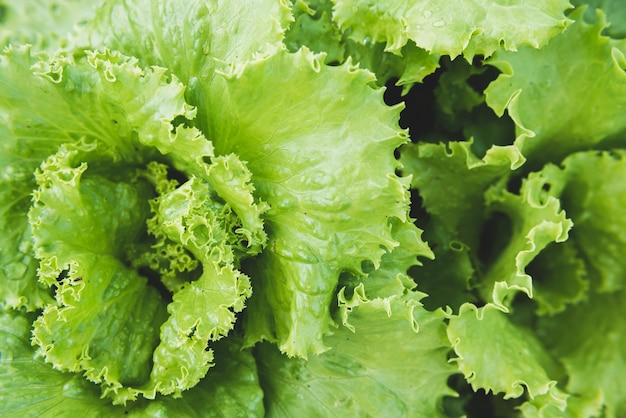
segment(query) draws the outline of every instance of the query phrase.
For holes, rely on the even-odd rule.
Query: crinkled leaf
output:
[[[597,294],[590,291],[588,301],[571,306],[565,311],[552,317],[542,317],[538,324],[540,337],[555,357],[561,361],[565,368],[568,378],[566,387],[568,392],[591,398],[601,396],[605,409],[605,417],[622,417],[626,411],[626,385],[623,378],[626,368],[626,342],[624,338],[626,331],[625,292],[621,291],[614,293]]]
[[[550,244],[533,259],[526,269],[527,273],[532,277],[533,293],[533,298],[537,305],[537,315],[553,314],[564,310],[567,305],[582,301],[586,296],[589,287],[589,283],[586,266],[574,242],[574,231],[572,230],[568,241]]]
[[[459,314],[451,317],[447,332],[457,356],[454,360],[474,390],[483,389],[488,392],[503,393],[505,398],[519,398],[526,392],[531,399],[548,394],[552,397],[551,401],[561,411],[565,409],[567,396],[554,388],[557,382],[550,377],[559,367],[546,351],[531,331],[516,325],[501,311],[491,304],[478,308],[472,304],[466,304],[461,307]]]
[[[487,102],[499,115],[506,111],[517,125],[517,143],[523,154],[536,164],[548,161],[558,162],[569,153],[590,148],[610,137],[624,132],[626,128],[626,119],[622,110],[626,96],[626,59],[610,38],[600,35],[606,25],[603,14],[598,14],[597,22],[593,24],[586,23],[581,17],[585,9],[578,9],[570,15],[578,21],[542,49],[522,48],[517,52],[499,52],[488,62],[504,72],[485,90]],[[593,88],[586,88],[590,79],[595,81]]]
[[[30,214],[35,242],[35,253],[40,260],[39,279],[56,288],[57,304],[48,306],[37,323],[37,340],[48,361],[63,370],[82,370],[90,380],[103,384],[104,393],[113,396],[115,402],[122,403],[140,393],[153,398],[156,392],[177,393],[196,384],[210,365],[212,355],[206,340],[221,338],[234,324],[234,313],[243,309],[243,298],[249,294],[248,279],[233,268],[235,258],[230,247],[224,252],[227,256],[219,267],[197,246],[185,249],[207,264],[201,278],[175,296],[172,307],[176,314],[159,330],[166,317],[165,302],[138,272],[133,256],[142,253],[154,240],[148,237],[145,224],[151,209],[148,202],[160,188],[170,191],[167,170],[161,172],[162,179],[149,179],[158,175],[143,168],[156,160],[165,161],[181,172],[216,185],[215,189],[201,190],[196,199],[203,203],[209,196],[228,207],[228,222],[218,225],[239,238],[228,241],[242,253],[257,253],[264,243],[265,235],[260,217],[265,205],[256,206],[248,169],[235,156],[213,158],[213,147],[196,129],[175,124],[177,118],[192,119],[195,112],[184,100],[184,87],[161,67],[143,72],[137,65],[137,61],[104,51],[40,61],[32,65],[34,85],[44,87],[31,93],[45,105],[35,109],[27,95],[30,91],[9,90],[9,103],[26,104],[24,112],[33,107],[33,116],[11,107],[4,112],[18,152],[22,137],[33,141],[45,138],[52,145],[67,142],[59,151],[42,164],[37,178],[36,203]],[[189,213],[189,219],[180,220],[175,213],[163,222],[178,222],[182,228],[192,228],[191,237],[202,235],[202,220],[209,219],[202,213]],[[29,77],[30,70],[21,64],[29,58],[27,49],[11,52],[7,59]],[[80,331],[86,328],[95,329],[93,323],[99,323],[104,331],[101,335]],[[16,165],[31,155],[24,151]],[[151,357],[154,349],[163,356]],[[65,118],[62,109],[74,116]],[[177,309],[182,303],[190,310]],[[204,296],[195,299],[194,291]],[[239,221],[235,212],[244,215]]]
[[[144,149],[145,154],[138,152],[138,145],[132,134],[133,130],[140,132],[140,139],[149,143],[158,131],[160,137],[171,141],[165,152],[177,148],[187,161],[190,150],[199,158],[212,152],[207,141],[193,141],[194,133],[189,130],[172,135],[170,121],[180,115],[193,116],[193,111],[184,103],[182,86],[178,82],[164,83],[164,70],[157,69],[145,74],[138,69],[134,60],[105,53],[99,54],[93,53],[76,61],[69,57],[62,56],[48,57],[44,56],[32,57],[29,47],[8,49],[0,58],[0,113],[3,137],[0,147],[0,162],[2,166],[0,201],[5,215],[0,222],[11,222],[11,234],[7,234],[0,255],[3,267],[0,273],[6,303],[11,306],[23,306],[29,309],[41,307],[50,300],[46,291],[39,289],[34,272],[34,264],[29,229],[26,218],[31,192],[36,186],[33,173],[44,159],[55,152],[59,145],[66,142],[74,142],[84,137],[98,140],[110,147],[105,153],[115,160],[123,154],[125,159],[137,161],[153,152]]]
[[[52,368],[35,355],[35,350],[30,344],[31,318],[14,312],[1,312],[0,317],[0,402],[2,409],[0,416],[40,416],[44,414],[52,416],[67,416],[79,413],[87,417],[127,416],[132,417],[160,417],[164,415],[173,415],[179,417],[210,417],[241,416],[264,417],[261,388],[258,381],[256,365],[251,351],[241,349],[239,341],[220,342],[215,345],[215,354],[218,364],[212,369],[212,378],[203,380],[195,387],[186,392],[182,398],[158,397],[153,400],[141,400],[122,406],[111,405],[110,400],[101,397],[99,388],[77,373],[66,373]]]
[[[348,58],[363,68],[370,70],[376,74],[376,85],[381,86],[386,85],[390,80],[394,80],[397,86],[403,86],[403,93],[407,92],[414,83],[420,82],[428,75],[435,71],[439,65],[439,55],[429,53],[423,49],[416,46],[412,41],[403,46],[399,52],[393,53],[387,51],[385,42],[357,41],[349,37],[350,31],[341,31],[333,17],[333,4],[331,0],[308,1],[298,0],[293,2],[292,11],[294,19],[286,32],[284,43],[292,53],[304,46],[316,53],[325,53],[325,63],[334,64],[343,64]]]
[[[445,382],[454,370],[447,361],[449,346],[445,335],[444,314],[440,311],[428,312],[414,299],[408,296],[396,296],[385,299],[364,300],[359,289],[352,300],[342,300],[343,325],[324,341],[333,349],[305,360],[287,358],[271,345],[266,343],[258,347],[259,369],[262,384],[265,390],[268,416],[280,416],[289,417],[300,414],[304,409],[311,416],[393,416],[434,417],[443,416],[442,396],[454,395]]]
[[[79,47],[87,45],[91,48],[109,48],[118,50],[127,55],[139,57],[144,66],[160,65],[167,68],[188,86],[187,97],[190,104],[198,107],[198,116],[195,123],[205,132],[209,112],[221,113],[221,107],[211,100],[211,96],[219,95],[213,82],[216,69],[223,69],[232,64],[249,60],[257,53],[266,49],[270,45],[279,45],[283,38],[283,28],[292,17],[284,1],[264,0],[247,1],[243,12],[240,3],[227,0],[196,0],[183,2],[176,0],[116,0],[106,2],[98,11],[96,16],[79,35],[75,43]]]
[[[408,197],[405,180],[393,174],[398,164],[393,155],[394,149],[406,140],[406,134],[397,128],[398,107],[389,108],[382,101],[382,91],[366,87],[373,79],[372,74],[347,65],[336,67],[323,66],[319,58],[304,49],[291,55],[282,49],[235,69],[223,77],[226,84],[224,96],[220,97],[221,113],[212,115],[210,135],[219,154],[235,153],[246,161],[259,196],[271,206],[265,217],[269,239],[267,249],[246,268],[257,282],[250,304],[247,329],[249,341],[265,338],[278,342],[282,350],[293,355],[322,350],[321,338],[330,325],[329,305],[342,270],[361,271],[361,263],[367,260],[377,266],[386,250],[397,246],[392,236],[390,217],[407,221]],[[362,124],[363,117],[368,117],[369,124]]]
[[[399,244],[394,249],[383,255],[380,265],[377,269],[372,265],[364,269],[364,274],[358,275],[345,272],[340,277],[339,287],[344,287],[347,294],[352,294],[359,285],[365,285],[365,295],[368,299],[383,298],[401,294],[407,290],[413,290],[416,286],[415,282],[408,276],[407,272],[412,267],[422,265],[422,258],[433,259],[433,253],[422,238],[422,231],[412,223],[403,222],[395,218],[393,224],[392,234]]]
[[[200,277],[190,283],[183,284],[174,294],[172,303],[168,307],[169,317],[161,328],[161,343],[156,349],[154,355],[154,366],[151,377],[162,394],[175,393],[194,385],[204,376],[212,364],[213,354],[207,343],[224,337],[234,327],[235,315],[243,309],[245,301],[251,292],[249,278],[234,269],[235,256],[232,245],[237,244],[237,237],[228,221],[233,216],[228,207],[211,200],[210,187],[193,178],[181,186],[157,198],[155,223],[162,229],[162,233],[170,240],[181,245],[203,265]]]
[[[559,390],[558,387],[552,387],[548,393],[537,396],[525,402],[518,408],[524,417],[531,418],[595,418],[603,415],[603,404],[602,394],[598,392],[582,396],[566,394]],[[567,405],[564,411],[562,407],[563,399],[567,399]]]
[[[392,81],[398,86],[402,86],[402,93],[406,94],[415,83],[422,82],[425,77],[433,73],[439,66],[440,55],[431,54],[422,48],[416,46],[414,42],[410,41],[402,47],[398,54],[387,51],[385,43],[360,43],[348,38],[345,42],[347,54],[362,67],[368,69],[376,74],[378,86],[383,86]]]
[[[502,181],[491,187],[485,194],[486,207],[493,219],[500,220],[499,224],[486,224],[487,232],[493,237],[500,237],[504,239],[501,243],[495,238],[484,244],[484,248],[481,252],[482,261],[487,267],[480,284],[483,297],[504,309],[518,291],[526,293],[529,297],[533,296],[532,278],[526,271],[526,267],[548,244],[563,242],[568,239],[568,232],[572,226],[572,221],[567,218],[557,199],[547,194],[541,183],[530,180],[524,180],[518,195],[506,190],[506,184]]]
[[[304,46],[317,53],[326,53],[325,61],[330,64],[344,63],[346,56],[346,47],[343,35],[335,23],[332,19],[332,4],[330,0],[324,0],[315,2],[311,2],[302,0],[294,0],[292,6],[292,12],[295,18],[286,31],[284,42],[290,52],[294,52]]]
[[[342,30],[352,29],[351,37],[359,41],[367,39],[376,42],[386,42],[388,51],[397,51],[410,40],[430,52],[454,57],[462,53],[469,60],[478,55],[488,56],[501,46],[509,50],[515,50],[522,45],[530,45],[537,48],[544,45],[554,36],[562,32],[569,20],[564,16],[564,11],[571,5],[565,0],[545,1],[541,0],[523,1],[483,0],[463,1],[420,0],[408,3],[396,0],[379,3],[362,0],[335,0],[335,17]]]
[[[149,212],[147,200],[151,191],[145,182],[113,182],[97,174],[85,175],[87,164],[83,163],[76,168],[68,164],[77,152],[62,150],[46,162],[45,169],[37,176],[40,187],[35,192],[35,202],[30,214],[36,254],[40,261],[39,277],[50,286],[55,285],[57,304],[47,306],[35,324],[34,338],[47,362],[64,371],[84,371],[87,378],[97,383],[103,382],[105,393],[111,390],[115,393],[120,385],[141,385],[148,378],[153,350],[159,339],[159,328],[165,317],[165,305],[157,291],[147,286],[147,280],[125,266],[125,247],[139,238]],[[108,216],[115,211],[117,217]]]
[[[626,28],[625,24],[626,20],[626,10],[621,0],[572,0],[571,3],[576,7],[585,5],[589,6],[585,13],[585,18],[592,22],[596,21],[597,15],[596,9],[600,9],[606,15],[607,21],[610,25],[605,30],[606,34],[614,38],[626,38]]]
[[[511,171],[523,163],[524,159],[517,148],[513,146],[491,148],[483,158],[478,158],[472,150],[471,142],[451,142],[447,144],[426,144],[408,145],[402,148],[401,161],[404,167],[403,172],[413,175],[411,185],[418,190],[428,212],[437,218],[466,245],[477,249],[480,237],[479,229],[484,217],[483,194],[491,184],[509,175]]]
[[[626,274],[626,268],[622,259],[626,246],[625,228],[623,210],[626,204],[626,186],[623,180],[626,175],[626,152],[621,149],[610,152],[582,152],[573,154],[565,159],[560,168],[552,165],[547,166],[536,178],[538,182],[544,182],[543,187],[549,190],[550,194],[560,199],[563,208],[575,224],[570,236],[587,268],[589,277],[599,291],[614,291],[622,288]]]

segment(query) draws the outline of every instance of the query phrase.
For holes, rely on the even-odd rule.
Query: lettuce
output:
[[[626,415],[625,266],[626,142],[623,109],[626,64],[623,19],[626,9],[618,1],[445,1],[275,0],[232,1],[120,0],[83,2],[30,0],[18,4],[0,1],[0,322],[0,416],[157,416],[212,417],[327,415],[414,417],[617,417]]]

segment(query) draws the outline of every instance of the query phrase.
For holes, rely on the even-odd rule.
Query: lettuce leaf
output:
[[[215,344],[216,367],[211,371],[213,378],[204,380],[197,386],[185,392],[183,397],[176,399],[160,396],[153,400],[141,399],[123,406],[111,404],[110,399],[101,397],[99,387],[75,373],[66,373],[52,368],[36,355],[35,350],[30,343],[32,317],[12,311],[2,311],[0,317],[0,402],[3,406],[2,415],[37,416],[43,413],[53,416],[81,413],[89,417],[125,416],[134,417],[159,417],[165,414],[173,414],[180,417],[212,417],[239,416],[264,417],[263,395],[258,380],[256,363],[250,350],[241,350],[241,343],[235,338]]]
[[[526,157],[533,161],[534,169],[549,161],[557,163],[568,154],[598,146],[607,141],[614,145],[623,145],[623,134],[626,124],[622,110],[626,80],[624,54],[618,43],[601,34],[607,25],[603,13],[598,9],[596,22],[591,24],[581,19],[586,8],[578,8],[569,15],[577,21],[542,49],[522,48],[516,52],[499,52],[487,62],[503,72],[485,91],[487,102],[499,116],[506,110],[517,126],[517,136],[516,143]],[[593,88],[583,88],[590,79],[597,80]]]
[[[559,404],[559,409],[564,411],[566,404],[566,397],[554,390],[556,383],[550,376],[559,372],[558,366],[530,331],[512,323],[503,312],[493,305],[489,304],[479,308],[472,304],[464,304],[461,308],[459,314],[450,318],[450,324],[447,329],[448,335],[457,356],[454,360],[475,390],[479,388],[496,393],[503,392],[505,398],[518,398],[526,392],[530,398],[550,393],[554,402]]]
[[[626,155],[624,150],[616,150],[609,152],[581,152],[572,154],[563,161],[561,167],[549,165],[543,169],[537,177],[537,182],[544,182],[542,187],[548,190],[549,194],[559,198],[565,211],[575,224],[571,232],[571,239],[584,263],[587,275],[595,290],[602,292],[615,291],[624,288],[625,267],[621,261],[626,239],[623,235],[623,219],[620,215],[621,209],[625,203],[626,189],[622,180],[626,174]],[[595,167],[592,172],[588,167]]]
[[[445,382],[454,371],[446,358],[449,347],[445,334],[443,311],[427,312],[419,302],[419,294],[396,295],[388,298],[365,299],[362,284],[351,299],[339,298],[342,325],[324,341],[334,349],[318,355],[309,356],[308,360],[283,358],[275,347],[265,343],[258,347],[261,382],[267,395],[268,416],[293,416],[304,409],[316,416],[336,415],[337,411],[354,416],[443,416],[442,397],[455,395]]]
[[[622,378],[626,365],[624,361],[625,356],[624,327],[624,290],[618,292],[598,294],[592,291],[585,302],[573,305],[563,312],[552,317],[548,316],[541,318],[538,325],[538,334],[555,358],[559,359],[565,368],[568,378],[566,387],[568,391],[589,402],[589,398],[600,398],[604,407],[604,414],[608,417],[617,417],[623,415],[626,410],[626,389]]]
[[[247,265],[256,290],[248,309],[248,342],[264,339],[277,342],[283,351],[291,355],[305,356],[309,352],[320,352],[326,348],[321,341],[331,323],[329,308],[342,270],[360,272],[363,260],[378,266],[382,255],[397,244],[392,235],[391,219],[408,220],[408,179],[396,177],[394,171],[398,164],[393,155],[394,149],[407,140],[405,132],[392,127],[400,109],[385,107],[381,91],[365,88],[373,79],[372,74],[346,64],[338,67],[324,66],[318,57],[305,49],[291,54],[280,48],[274,53],[237,67],[225,77],[225,94],[220,97],[222,113],[213,115],[210,137],[214,140],[217,154],[235,153],[248,163],[257,192],[271,207],[265,218],[269,239],[267,249]],[[371,115],[369,126],[365,126],[359,122],[364,115]],[[324,103],[313,109],[308,103]],[[291,108],[288,114],[280,111],[285,107]],[[250,85],[263,87],[251,91]]]
[[[501,46],[508,50],[515,50],[522,45],[530,45],[536,48],[543,46],[553,37],[564,30],[569,20],[562,14],[569,6],[568,1],[488,1],[484,0],[447,2],[427,0],[414,2],[410,4],[397,1],[389,1],[376,6],[370,2],[355,0],[335,0],[335,10],[336,20],[342,29],[351,28],[350,38],[360,41],[368,39],[374,42],[387,42],[386,50],[397,51],[411,39],[419,46],[434,54],[448,55],[454,58],[462,53],[470,61],[476,55],[489,56]]]
[[[144,73],[135,60],[105,51],[72,57],[60,55],[33,64],[34,87],[44,86],[32,94],[51,108],[49,113],[32,112],[41,118],[23,121],[24,115],[9,107],[5,113],[16,134],[4,158],[17,167],[33,163],[38,154],[20,150],[22,136],[30,141],[59,138],[55,145],[62,144],[35,172],[34,204],[29,213],[34,255],[39,259],[38,279],[54,291],[56,302],[48,304],[36,322],[33,335],[43,357],[61,371],[83,371],[87,379],[103,385],[103,394],[111,396],[116,404],[135,399],[139,393],[153,399],[156,393],[178,393],[197,384],[212,364],[213,354],[206,342],[219,339],[233,329],[235,313],[243,309],[245,298],[250,295],[249,279],[237,270],[241,257],[258,253],[267,239],[260,216],[267,206],[256,204],[247,167],[234,156],[214,158],[212,145],[194,128],[174,124],[177,117],[192,118],[196,113],[184,100],[184,87],[158,67]],[[158,278],[148,282],[150,263],[134,260],[134,256],[145,254],[158,236],[177,243],[204,267],[202,272],[186,288],[184,279],[174,295],[160,294]],[[165,163],[193,178],[180,187],[168,180],[169,171],[145,168]],[[30,56],[26,47],[7,56],[7,68],[22,68]],[[14,104],[26,100],[27,89],[16,94],[6,85]],[[219,245],[206,241],[205,228],[212,232],[223,231],[214,238]],[[147,225],[151,212],[161,210],[149,229]],[[64,108],[75,115],[75,120],[62,116]],[[210,195],[215,202],[213,206],[203,203]],[[213,210],[221,215],[219,219],[209,217]],[[35,125],[29,136],[20,133]],[[169,297],[173,301],[166,312]]]
[[[286,30],[284,42],[290,52],[296,52],[299,48],[305,47],[317,53],[325,53],[325,62],[331,65],[342,64],[349,59],[363,68],[371,71],[376,74],[376,85],[381,86],[386,85],[389,81],[393,81],[395,85],[403,87],[403,93],[407,93],[413,84],[420,82],[428,75],[434,72],[439,66],[439,55],[429,53],[425,50],[416,46],[414,42],[410,41],[398,52],[394,53],[387,51],[385,42],[372,42],[366,38],[362,42],[350,38],[351,30],[342,30],[334,18],[333,2],[329,0],[309,1],[297,0],[292,2],[292,11],[294,19]]]
[[[197,116],[194,122],[206,135],[211,112],[222,113],[220,103],[213,100],[221,95],[215,82],[216,70],[226,71],[231,65],[251,59],[255,54],[263,52],[271,45],[275,46],[281,44],[283,37],[283,28],[292,17],[284,1],[262,0],[247,1],[243,14],[239,3],[227,0],[193,1],[168,0],[164,1],[150,0],[116,0],[105,2],[98,10],[95,18],[76,36],[75,47],[108,48],[120,51],[126,55],[140,58],[143,66],[161,66],[166,68],[187,86],[186,97],[189,103],[197,107]]]
[[[526,268],[538,254],[550,244],[563,242],[568,239],[572,223],[556,198],[546,195],[541,184],[528,179],[523,181],[519,194],[509,192],[503,180],[491,187],[485,194],[486,207],[491,214],[502,220],[499,224],[495,224],[500,230],[490,231],[502,234],[504,242],[492,241],[483,254],[484,263],[488,266],[481,277],[480,290],[484,300],[489,300],[505,311],[515,295],[521,291],[531,298],[533,297],[532,277],[526,272]]]

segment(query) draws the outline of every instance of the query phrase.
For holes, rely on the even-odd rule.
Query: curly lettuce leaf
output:
[[[383,90],[374,90],[367,87],[373,79],[372,74],[348,65],[333,67],[323,65],[320,59],[305,49],[292,54],[281,49],[224,73],[225,91],[219,98],[222,111],[212,115],[210,136],[213,140],[218,154],[234,153],[246,161],[259,196],[271,206],[265,217],[269,240],[265,251],[245,267],[256,283],[247,318],[248,342],[266,339],[278,342],[282,350],[292,355],[323,351],[322,336],[328,332],[330,323],[329,307],[341,272],[345,270],[359,272],[363,261],[369,261],[378,267],[382,254],[397,245],[391,234],[391,218],[407,221],[408,203],[407,181],[393,174],[398,165],[393,154],[395,148],[406,141],[406,134],[397,127],[399,107],[388,108],[382,100]],[[367,126],[360,122],[365,115],[370,115]]]
[[[250,293],[248,278],[237,271],[234,259],[260,252],[266,237],[260,217],[267,205],[257,203],[247,167],[235,156],[214,157],[213,146],[195,129],[176,122],[193,118],[196,112],[184,101],[184,86],[162,68],[140,69],[136,60],[106,51],[32,59],[27,48],[7,51],[7,74],[17,79],[20,72],[34,84],[21,90],[6,84],[8,104],[26,105],[2,109],[11,133],[3,157],[16,167],[33,166],[43,154],[36,146],[28,152],[27,143],[46,143],[52,156],[42,163],[36,177],[35,204],[29,213],[35,252],[40,261],[39,280],[55,290],[56,303],[46,306],[35,327],[36,340],[48,362],[65,371],[82,371],[89,380],[103,384],[104,395],[111,395],[116,403],[124,403],[140,394],[153,399],[156,393],[178,393],[195,385],[212,364],[212,351],[206,343],[222,337],[234,326],[234,313],[243,310],[243,301]],[[220,207],[193,206],[178,208],[173,204],[163,206],[171,211],[160,223],[190,228],[190,236],[178,237],[177,242],[203,264],[203,274],[185,289],[178,288],[170,307],[170,319],[166,321],[167,291],[164,296],[150,285],[134,256],[146,251],[157,237],[148,237],[146,223],[152,209],[147,200],[176,186],[167,179],[168,170],[154,171],[145,168],[156,162],[198,180],[203,186],[193,197],[200,203],[211,197]],[[238,251],[215,266],[211,247],[204,241],[202,220],[212,219],[204,212],[224,209],[224,219],[208,226],[208,231],[224,230],[229,237],[225,253]],[[190,204],[183,188],[166,196]],[[99,323],[105,333],[80,332],[84,329],[96,330],[92,324]],[[32,102],[35,98],[43,102],[39,109]],[[158,278],[151,278],[157,289],[160,285]]]
[[[590,24],[581,19],[585,9],[580,7],[569,15],[576,21],[560,36],[541,49],[523,48],[516,52],[499,52],[487,62],[503,72],[485,91],[487,103],[500,115],[506,111],[516,124],[517,144],[523,153],[536,165],[550,161],[557,163],[570,153],[595,147],[617,136],[614,143],[623,145],[623,134],[626,129],[626,120],[622,111],[626,94],[626,62],[623,52],[615,42],[602,34],[606,24],[604,15],[598,10],[596,23]],[[592,88],[585,88],[590,80],[595,80]]]
[[[560,199],[563,208],[574,223],[570,236],[587,271],[587,275],[595,290],[602,292],[615,291],[623,288],[626,269],[622,259],[626,246],[626,237],[624,237],[624,220],[621,214],[626,203],[626,186],[623,181],[626,171],[626,152],[621,149],[608,152],[599,152],[591,151],[572,154],[563,161],[560,167],[548,164],[535,178],[549,194]]]
[[[126,55],[138,57],[144,67],[156,65],[166,67],[187,86],[186,97],[188,102],[197,107],[198,114],[194,123],[206,134],[209,112],[221,113],[221,107],[212,101],[211,97],[220,95],[214,82],[216,69],[224,70],[233,64],[251,59],[254,55],[267,49],[269,45],[275,46],[282,43],[284,28],[292,17],[284,1],[264,0],[247,1],[243,12],[240,3],[227,0],[194,0],[190,1],[170,0],[117,0],[105,2],[98,10],[96,16],[76,37],[75,47],[108,48],[118,50]]]
[[[177,148],[188,160],[187,152],[193,151],[200,158],[213,152],[209,142],[192,140],[196,135],[189,130],[171,135],[171,120],[179,116],[192,117],[193,111],[182,99],[183,87],[177,82],[163,83],[163,70],[156,69],[150,74],[143,74],[136,66],[136,61],[107,53],[92,53],[86,57],[32,55],[30,46],[7,49],[0,59],[0,114],[3,136],[0,148],[0,159],[2,170],[0,201],[4,215],[0,222],[11,222],[11,234],[2,237],[5,243],[0,253],[3,267],[0,271],[4,299],[9,307],[24,307],[30,310],[42,307],[51,299],[37,282],[27,215],[31,191],[36,188],[34,170],[63,143],[70,143],[86,138],[108,144],[110,149],[105,152],[116,160],[123,154],[127,160],[138,161],[151,151],[138,152],[138,143],[133,139],[132,131],[140,132],[140,139],[148,143],[156,136],[170,139],[170,149]]]
[[[505,399],[518,398],[526,393],[531,400],[543,395],[549,396],[549,404],[564,412],[567,404],[567,395],[556,388],[557,381],[550,377],[560,373],[559,365],[550,356],[533,333],[528,329],[513,324],[507,315],[491,304],[478,308],[472,304],[464,304],[461,308],[459,314],[451,317],[447,330],[448,336],[457,356],[454,360],[474,390],[482,389],[488,392],[503,393]]]
[[[624,307],[625,291],[621,290],[617,292],[600,294],[593,292],[589,292],[587,301],[570,306],[567,310],[554,316],[541,317],[538,322],[538,335],[554,356],[563,364],[568,378],[566,387],[568,392],[579,395],[583,399],[601,398],[604,409],[604,417],[618,417],[626,414],[626,386],[623,378],[626,368],[626,342],[624,338],[626,327]]]
[[[444,315],[442,311],[427,312],[418,301],[420,295],[397,295],[387,298],[365,299],[362,285],[351,299],[340,298],[342,325],[324,340],[333,349],[305,360],[296,358],[288,359],[270,344],[264,343],[257,348],[261,383],[265,390],[268,416],[289,417],[300,414],[303,409],[314,416],[392,416],[443,417],[442,397],[455,395],[446,382],[455,369],[447,362],[447,353],[450,347],[445,334]]]
[[[145,182],[122,181],[114,182],[97,174],[86,173],[88,163],[82,162],[76,168],[69,164],[74,160],[83,160],[78,152],[64,148],[48,160],[38,175],[39,188],[34,192],[34,204],[29,214],[37,256],[40,260],[39,277],[50,286],[54,286],[57,304],[49,304],[35,323],[33,334],[43,356],[58,369],[65,371],[84,371],[86,378],[97,383],[103,382],[105,393],[110,390],[115,392],[123,385],[136,385],[147,380],[152,360],[152,352],[159,340],[159,329],[166,316],[165,305],[159,293],[148,285],[147,280],[125,265],[125,247],[134,242],[144,233],[142,226],[149,214],[148,198],[152,197]]]
[[[461,142],[454,141],[447,144],[434,144],[424,143],[407,145],[401,149],[401,160],[404,172],[412,176],[411,186],[419,191],[424,206],[431,215],[436,217],[463,243],[474,249],[478,249],[480,237],[479,230],[484,219],[484,194],[488,187],[518,168],[525,160],[517,148],[513,146],[491,147],[483,158],[478,158],[471,148],[473,141]]]
[[[181,417],[212,417],[239,416],[264,417],[263,394],[258,380],[256,363],[250,351],[241,349],[241,345],[237,340],[222,341],[215,345],[215,355],[218,363],[212,371],[212,378],[203,380],[195,387],[186,392],[182,398],[158,397],[153,400],[140,399],[125,406],[112,405],[109,399],[101,397],[99,387],[75,373],[66,373],[52,368],[36,355],[35,350],[30,343],[32,317],[9,311],[0,313],[0,403],[3,407],[0,416],[38,416],[44,413],[51,416],[68,416],[78,413],[88,417],[128,416],[133,417],[160,417],[166,415]]]
[[[378,4],[360,0],[335,0],[335,17],[342,30],[351,30],[350,37],[361,42],[367,39],[374,42],[386,42],[386,49],[393,52],[398,51],[412,39],[417,46],[434,54],[449,55],[454,58],[462,53],[469,61],[476,55],[489,56],[500,47],[514,51],[521,45],[529,45],[538,48],[546,44],[550,39],[563,31],[569,22],[564,13],[570,6],[566,0],[503,1],[499,0],[448,1],[424,0],[409,3],[398,1],[388,1]]]
[[[596,10],[600,9],[606,17],[607,21],[610,25],[603,30],[609,37],[620,39],[626,38],[626,27],[624,24],[626,21],[626,10],[620,0],[572,0],[571,3],[577,7],[587,5],[588,7],[584,15],[585,18],[592,22],[596,20],[597,14]]]
[[[193,178],[174,190],[160,196],[155,200],[156,218],[153,223],[160,231],[151,230],[153,234],[162,233],[170,240],[180,244],[202,264],[201,276],[190,282],[182,284],[173,295],[172,302],[168,306],[169,317],[161,327],[161,343],[154,352],[154,365],[151,376],[160,392],[166,394],[175,393],[195,385],[206,373],[213,364],[213,353],[208,342],[219,340],[233,329],[237,313],[243,309],[247,298],[251,293],[249,278],[234,268],[235,255],[231,244],[236,244],[238,240],[230,223],[232,212],[229,207],[210,199],[211,191],[208,185]]]
[[[407,274],[408,270],[412,267],[422,266],[422,258],[431,259],[435,256],[428,245],[422,238],[422,231],[412,223],[405,223],[396,218],[393,223],[392,235],[400,243],[391,251],[383,255],[378,269],[371,266],[371,271],[367,271],[364,276],[356,276],[345,273],[340,282],[340,286],[345,288],[347,293],[352,293],[361,284],[365,284],[365,295],[368,299],[383,298],[401,294],[406,290],[412,290],[417,286]]]
[[[528,180],[523,181],[518,195],[507,190],[505,181],[501,181],[489,188],[485,194],[485,208],[495,222],[486,224],[487,232],[493,238],[484,243],[481,253],[481,261],[486,266],[480,282],[480,292],[485,300],[494,302],[500,309],[506,310],[514,295],[520,291],[532,299],[533,295],[532,277],[525,271],[527,267],[538,254],[549,244],[564,242],[569,238],[568,233],[573,224],[562,209],[559,201],[555,197],[547,195],[541,184]]]
[[[330,0],[312,1],[295,0],[291,9],[295,19],[286,30],[284,42],[290,52],[294,52],[303,46],[317,53],[325,53],[325,62],[334,65],[341,64],[349,59],[376,74],[376,85],[381,86],[386,85],[389,81],[394,80],[395,84],[403,87],[403,93],[407,93],[412,85],[421,81],[428,75],[434,72],[439,67],[439,55],[429,53],[423,49],[418,47],[411,41],[404,45],[399,52],[393,53],[386,50],[386,44],[382,42],[371,42],[367,39],[360,43],[349,37],[350,30],[342,31],[333,18],[333,4]]]

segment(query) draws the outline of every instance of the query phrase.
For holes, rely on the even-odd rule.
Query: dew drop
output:
[[[445,22],[443,21],[438,21],[433,23],[433,27],[443,27],[445,24]]]

